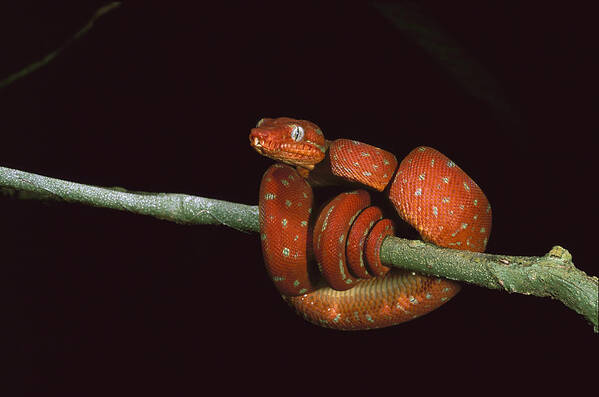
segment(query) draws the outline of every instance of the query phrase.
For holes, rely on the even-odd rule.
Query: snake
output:
[[[262,176],[259,192],[260,241],[267,272],[281,296],[303,318],[316,325],[337,330],[367,330],[393,326],[419,317],[437,309],[460,291],[461,284],[454,281],[387,266],[380,261],[380,250],[384,240],[395,233],[393,219],[383,217],[382,209],[371,205],[371,193],[383,194],[389,199],[401,219],[416,229],[423,241],[442,247],[478,252],[485,250],[491,232],[492,220],[491,206],[481,188],[458,165],[436,149],[426,146],[415,147],[399,163],[392,153],[362,142],[346,139],[327,140],[319,126],[310,121],[285,117],[261,119],[249,133],[250,146],[260,154],[276,161]],[[357,189],[338,194],[319,211],[315,211],[314,189],[320,186],[345,184]]]

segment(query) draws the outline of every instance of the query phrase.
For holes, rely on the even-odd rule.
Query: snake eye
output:
[[[291,137],[294,141],[298,142],[302,140],[304,136],[304,130],[301,126],[293,125],[292,128],[291,133]]]

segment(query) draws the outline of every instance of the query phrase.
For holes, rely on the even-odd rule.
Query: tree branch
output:
[[[98,187],[66,181],[8,168],[0,167],[0,190],[4,195],[21,198],[71,202],[147,215],[181,224],[222,224],[246,232],[255,232],[259,231],[258,216],[258,207],[189,195],[172,193],[152,193],[131,191],[118,187]]]
[[[4,79],[0,80],[0,89],[1,89],[37,70],[49,63],[65,49],[78,39],[88,32],[93,26],[96,20],[121,5],[121,2],[115,1],[103,6],[97,10],[87,24],[70,38],[61,46],[57,49],[50,53],[40,60],[29,65],[17,72],[9,76]]]
[[[597,277],[590,276],[575,267],[572,261],[572,255],[565,249],[560,246],[554,246],[548,253],[541,257],[531,256],[515,256],[480,253],[443,248],[417,240],[407,240],[395,237],[389,237],[384,240],[381,249],[381,261],[394,266],[422,273],[439,276],[491,289],[500,289],[510,293],[514,292],[523,294],[557,299],[571,309],[584,316],[588,322],[592,324],[595,332],[599,332],[598,325],[598,305],[599,281]]]
[[[557,299],[586,318],[593,326],[595,332],[599,332],[598,305],[599,281],[597,277],[589,276],[575,267],[570,252],[556,245],[545,256],[512,256],[470,252],[438,247],[418,240],[409,240],[388,236],[381,247],[381,260],[386,264],[418,272],[447,278],[488,288]],[[0,167],[0,192],[15,198],[65,201],[131,212],[183,224],[220,224],[246,232],[257,232],[259,228],[258,221],[258,207],[182,194],[135,192],[116,187],[110,188],[91,186],[38,175],[8,168]]]

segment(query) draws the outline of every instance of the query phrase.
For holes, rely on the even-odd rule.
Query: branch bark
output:
[[[438,247],[418,240],[408,240],[396,237],[387,237],[381,248],[381,260],[388,265],[477,285],[482,287],[557,299],[581,315],[592,324],[595,332],[599,332],[598,308],[599,278],[588,275],[575,267],[570,252],[557,245],[543,256],[513,256],[470,252]],[[0,192],[15,198],[64,201],[131,212],[183,224],[220,224],[246,232],[259,232],[258,207],[183,194],[135,192],[116,187],[98,187],[66,181],[8,168],[0,167]]]

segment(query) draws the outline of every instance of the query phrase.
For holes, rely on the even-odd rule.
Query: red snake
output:
[[[312,185],[346,182],[357,183],[378,191],[386,191],[399,216],[419,232],[423,240],[443,247],[480,252],[484,251],[491,231],[491,206],[479,186],[451,160],[431,147],[419,147],[411,151],[399,164],[393,154],[367,144],[345,139],[326,141],[320,128],[310,121],[282,118],[260,120],[249,136],[251,146],[261,154],[280,162],[270,167],[262,178],[259,201],[261,243],[267,271],[278,290],[292,307],[307,320],[320,326],[342,330],[362,330],[391,326],[416,318],[437,308],[458,293],[461,287],[457,282],[387,267],[380,263],[379,252],[384,237],[394,234],[392,221],[383,218],[378,207],[371,207],[369,193],[362,189],[340,194],[328,203],[318,214],[312,213],[313,199]],[[316,266],[324,277],[319,277]]]

